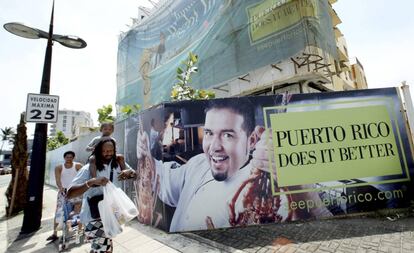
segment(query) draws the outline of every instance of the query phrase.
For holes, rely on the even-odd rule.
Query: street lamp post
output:
[[[22,223],[21,233],[30,233],[36,231],[40,228],[41,223],[43,196],[43,191],[45,171],[46,152],[47,140],[47,123],[36,123],[31,160],[31,166],[28,185],[27,203],[24,212],[23,225]],[[54,0],[53,0],[50,24],[48,33],[39,29],[33,28],[20,23],[10,23],[4,24],[4,28],[11,33],[25,38],[34,39],[44,38],[48,40],[46,49],[40,93],[45,94],[49,94],[50,86],[50,80],[53,42],[54,40],[67,47],[78,49],[86,47],[86,42],[80,38],[73,36],[64,36],[53,33],[54,4]]]

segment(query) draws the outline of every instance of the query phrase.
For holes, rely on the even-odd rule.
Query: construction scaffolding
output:
[[[296,68],[307,68],[311,71],[324,71],[327,76],[331,75],[332,68],[328,68],[333,59],[337,59],[337,50],[330,12],[332,8],[327,0],[227,0],[223,1],[209,0],[178,0],[153,2],[154,8],[141,9],[142,20],[138,20],[129,31],[120,36],[118,50],[117,105],[140,104],[147,107],[169,99],[170,91],[176,80],[176,70],[191,50],[199,56],[198,73],[192,77],[192,86],[196,88],[210,89],[227,81],[242,78],[252,71],[268,65],[277,70],[279,62],[292,59]],[[317,48],[320,53],[311,55],[309,48]],[[300,54],[303,59],[293,59]]]

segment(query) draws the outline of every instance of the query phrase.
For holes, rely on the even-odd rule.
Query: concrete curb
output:
[[[184,236],[188,238],[196,241],[196,242],[211,246],[215,248],[221,252],[222,252],[243,253],[247,251],[240,250],[220,243],[200,236],[195,234],[190,233],[186,233],[181,236]]]
[[[136,230],[145,235],[179,252],[187,253],[200,252],[243,252],[216,242],[210,240],[191,233],[182,233],[184,234],[177,233],[169,234],[157,229],[141,224],[136,221],[134,221],[127,226],[132,229]]]

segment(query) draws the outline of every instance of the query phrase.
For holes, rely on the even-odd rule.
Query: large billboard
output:
[[[140,222],[171,232],[189,231],[331,217],[379,210],[389,208],[409,208],[413,187],[411,179],[414,171],[412,148],[397,88],[308,94],[284,94],[272,96],[245,97],[171,103],[165,103],[147,110],[129,119],[126,125],[126,161],[137,169],[138,177],[135,182],[136,196]]]
[[[314,46],[320,48],[333,57],[337,54],[332,22],[329,12],[331,8],[327,0],[226,0],[222,1],[210,0],[175,0],[168,1],[154,14],[121,36],[118,47],[117,101],[117,105],[140,104],[145,107],[169,100],[171,88],[176,82],[177,69],[187,57],[190,50],[199,56],[199,72],[192,76],[192,87],[206,89],[221,83],[244,75],[250,71],[287,59],[302,51],[308,46]]]

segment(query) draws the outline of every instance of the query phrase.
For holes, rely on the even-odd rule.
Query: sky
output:
[[[117,53],[118,37],[121,31],[127,31],[132,22],[132,17],[137,18],[139,5],[150,6],[146,0],[55,0],[54,33],[62,35],[75,35],[85,40],[88,45],[83,49],[71,49],[55,43],[53,47],[50,94],[60,96],[59,109],[80,110],[90,112],[94,120],[95,125],[97,125],[97,109],[104,105],[115,104],[116,89]],[[52,4],[52,0],[0,0],[0,116],[0,128],[9,127],[15,127],[19,123],[20,113],[26,110],[27,93],[40,93],[40,88],[47,40],[43,39],[32,40],[16,36],[6,31],[2,26],[7,22],[20,22],[33,27],[48,31]],[[29,138],[34,131],[35,123],[27,123]]]
[[[53,46],[53,53],[50,94],[60,96],[59,109],[80,110],[90,112],[96,124],[97,114],[96,110],[104,105],[115,104],[116,88],[117,46],[120,31],[126,31],[132,22],[131,18],[137,16],[139,5],[152,6],[145,0],[56,0],[55,6],[54,33],[65,35],[75,35],[84,39],[88,45],[85,49],[69,49],[57,43]],[[402,81],[407,81],[411,88],[411,94],[414,94],[414,71],[410,69],[414,58],[414,17],[411,13],[414,8],[414,0],[340,0],[333,5],[342,22],[339,27],[345,36],[350,57],[357,57],[364,67],[369,88],[390,87],[400,85]],[[26,108],[27,93],[39,93],[40,88],[46,43],[45,39],[33,40],[25,39],[11,34],[1,27],[0,35],[0,128],[17,126],[19,120],[19,116]],[[0,0],[0,25],[10,22],[18,22],[47,31],[49,25],[52,0]],[[34,123],[27,123],[29,138],[34,130]]]
[[[414,18],[412,11],[414,8],[414,1],[408,0],[340,0],[333,6],[343,23],[338,26],[344,35],[347,42],[348,50],[350,57],[357,57],[362,64],[364,68],[368,83],[369,88],[392,87],[398,86],[402,81],[406,81],[410,88],[411,95],[414,95],[414,72],[412,69],[414,57],[413,44],[414,46]]]

